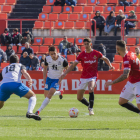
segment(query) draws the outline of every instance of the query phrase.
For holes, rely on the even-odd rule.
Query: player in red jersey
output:
[[[106,85],[107,88],[110,85],[112,85],[120,82],[128,78],[129,76],[129,80],[123,89],[120,95],[119,101],[119,105],[121,105],[123,107],[127,108],[127,109],[137,113],[140,113],[140,64],[139,60],[136,55],[132,52],[127,51],[126,46],[126,45],[125,41],[118,40],[116,44],[116,49],[119,55],[123,57],[124,71],[122,75],[118,78],[115,80],[111,82],[107,82]],[[128,101],[132,101],[135,97],[136,98],[137,106],[138,107],[134,106],[131,102]]]
[[[99,58],[103,60],[109,65],[111,69],[113,68],[109,60],[99,52],[95,50],[92,49],[91,44],[91,39],[89,38],[85,38],[83,41],[84,45],[86,50],[79,54],[79,55],[73,64],[74,65],[71,65],[59,79],[59,84],[65,76],[71,71],[72,71],[75,66],[80,62],[81,62],[83,69],[82,76],[81,74],[80,82],[77,93],[77,99],[85,105],[88,106],[89,111],[89,115],[94,115],[93,109],[94,99],[94,91],[93,93],[95,86],[98,73],[98,69],[97,71],[98,65],[98,60]],[[88,87],[89,93],[89,102],[83,97],[84,95],[84,93],[87,87]]]

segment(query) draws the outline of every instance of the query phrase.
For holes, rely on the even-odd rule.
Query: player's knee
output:
[[[4,106],[4,102],[0,102],[0,109]]]
[[[89,89],[89,93],[93,92],[94,90],[95,89],[91,88]]]
[[[82,100],[82,97],[78,97],[77,95],[77,100],[80,101]]]
[[[137,104],[138,109],[140,110],[140,104]]]

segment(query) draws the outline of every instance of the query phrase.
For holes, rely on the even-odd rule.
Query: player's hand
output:
[[[32,80],[31,78],[28,82],[28,85],[30,89],[32,86]]]
[[[110,70],[114,70],[116,69],[112,66],[111,65]]]
[[[112,83],[114,82],[106,82],[105,85],[105,87],[107,87],[114,84]]]
[[[62,74],[60,78],[59,79],[58,85],[59,83],[59,86],[62,80],[63,80],[66,75],[64,74]]]

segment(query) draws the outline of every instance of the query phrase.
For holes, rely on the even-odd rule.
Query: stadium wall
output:
[[[123,88],[127,81],[127,80],[124,81],[120,83],[114,85],[107,88],[105,88],[105,82],[107,81],[111,81],[115,79],[120,76],[123,72],[121,71],[102,71],[98,72],[98,77],[96,86],[95,90],[95,94],[120,94]],[[65,94],[76,94],[77,92],[77,88],[79,83],[80,75],[81,77],[81,72],[70,72],[65,78],[62,82],[61,85],[61,89],[63,89]],[[29,73],[31,76],[33,80],[33,84],[32,88],[35,93],[37,94],[41,94],[45,93],[43,91],[44,88],[43,83],[43,72],[39,71],[29,71]],[[22,82],[26,85],[28,84],[26,78],[25,80],[22,76]],[[88,93],[88,91],[85,92]]]

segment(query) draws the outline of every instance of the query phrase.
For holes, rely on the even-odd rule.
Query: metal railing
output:
[[[96,20],[92,19],[90,19],[90,39],[91,37],[91,27],[92,23],[91,25],[92,21],[94,21],[94,36],[96,36]]]

